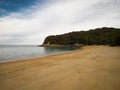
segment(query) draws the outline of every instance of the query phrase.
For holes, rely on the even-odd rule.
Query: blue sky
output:
[[[31,6],[35,5],[38,1],[40,5],[44,3],[46,1],[44,0],[0,0],[0,16],[6,16],[10,14],[10,13],[17,12],[15,13],[19,12],[17,13],[21,12],[26,9],[31,8]]]
[[[11,45],[27,45],[32,44],[37,45],[42,44],[46,36],[51,35],[61,34],[74,31],[87,30],[96,28],[101,27],[111,27],[120,28],[120,0],[0,0],[0,45],[6,45],[4,44]]]

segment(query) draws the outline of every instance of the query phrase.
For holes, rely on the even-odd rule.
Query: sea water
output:
[[[12,61],[25,59],[28,58],[39,57],[51,55],[62,53],[75,50],[77,49],[75,47],[71,47],[67,46],[68,47],[64,46],[58,47],[59,46],[55,47],[39,47],[36,45],[0,45],[0,62]]]

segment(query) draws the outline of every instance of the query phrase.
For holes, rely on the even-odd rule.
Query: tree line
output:
[[[53,35],[46,37],[46,39],[44,41],[43,45],[73,45],[77,44],[90,45],[107,45],[116,46],[120,46],[120,29],[118,28],[114,28],[102,27],[104,28],[100,28],[92,29],[88,31],[76,31],[68,33],[67,33],[60,35]]]

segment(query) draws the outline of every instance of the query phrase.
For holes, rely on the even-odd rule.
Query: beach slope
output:
[[[55,55],[38,58],[31,59],[27,60],[23,60],[17,61],[0,63],[0,90],[120,90],[120,47],[99,46],[98,46],[86,46],[81,50],[79,50],[62,54]]]

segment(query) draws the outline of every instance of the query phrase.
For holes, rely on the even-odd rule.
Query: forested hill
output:
[[[72,32],[60,35],[53,35],[46,37],[45,42],[44,40],[43,46],[47,46],[58,45],[73,45],[77,44],[90,45],[109,45],[116,46],[120,46],[120,27],[119,29],[117,28],[112,28],[104,27],[102,28],[97,28],[93,30],[94,29],[87,31],[80,31]]]

